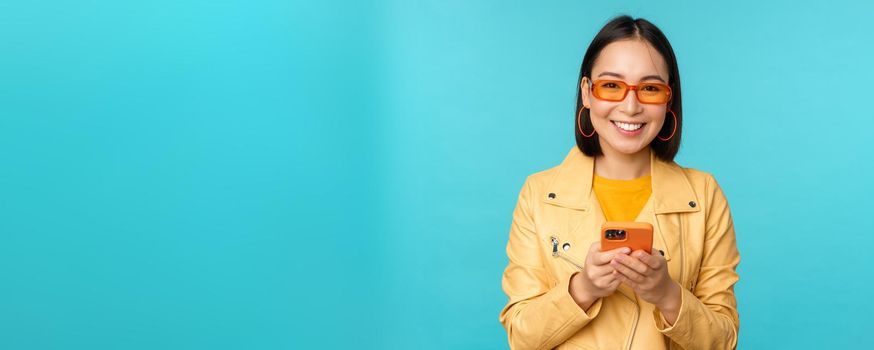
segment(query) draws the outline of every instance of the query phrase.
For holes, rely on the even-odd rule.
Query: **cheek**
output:
[[[650,132],[657,133],[661,130],[663,126],[666,121],[665,117],[665,113],[667,113],[666,109],[659,109],[661,110],[652,111],[650,119],[650,123],[652,127],[650,128]]]
[[[608,119],[614,108],[616,107],[614,106],[596,102],[592,104],[590,111],[590,115],[592,120],[593,125],[597,127],[602,126],[608,126],[609,122]]]

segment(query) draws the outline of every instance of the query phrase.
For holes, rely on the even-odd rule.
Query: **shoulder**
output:
[[[683,171],[697,195],[707,203],[722,202],[727,201],[721,187],[713,174],[709,172],[695,168],[687,167],[680,167]]]
[[[697,189],[710,183],[715,183],[715,179],[712,173],[702,170],[695,168],[689,167],[685,167],[677,165],[683,172],[692,185]]]
[[[550,168],[532,173],[526,176],[524,183],[520,192],[520,198],[530,201],[532,201],[545,195],[545,190],[552,181],[559,169],[559,166],[555,166]]]
[[[559,171],[559,165],[530,174],[526,177],[525,184],[533,188],[542,188],[548,185]]]

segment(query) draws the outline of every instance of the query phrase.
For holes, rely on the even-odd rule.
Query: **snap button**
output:
[[[549,193],[548,196],[550,199],[554,199],[556,197],[555,193]]]
[[[687,204],[689,204],[689,206],[693,208],[696,207],[696,203],[695,201],[691,201]]]
[[[564,243],[562,247],[564,251],[568,251],[570,248],[570,244],[568,243]]]

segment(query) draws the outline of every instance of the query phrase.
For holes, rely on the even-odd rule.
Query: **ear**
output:
[[[580,87],[583,104],[584,107],[590,109],[591,107],[591,103],[590,98],[591,100],[589,85],[589,81],[588,77],[584,76],[581,80]]]

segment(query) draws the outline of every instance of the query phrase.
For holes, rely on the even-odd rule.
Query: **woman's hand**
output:
[[[630,251],[628,247],[618,248],[610,251],[600,252],[600,242],[595,242],[590,246],[583,271],[575,274],[571,280],[570,292],[576,302],[585,310],[589,308],[598,298],[608,296],[614,292],[621,282],[610,263],[617,254],[627,255]]]
[[[676,320],[681,304],[681,293],[680,286],[670,278],[665,258],[659,254],[651,255],[639,249],[630,254],[615,254],[609,264],[614,270],[613,275],[622,282],[628,285],[644,300],[656,306],[660,310],[667,321],[671,324]]]

